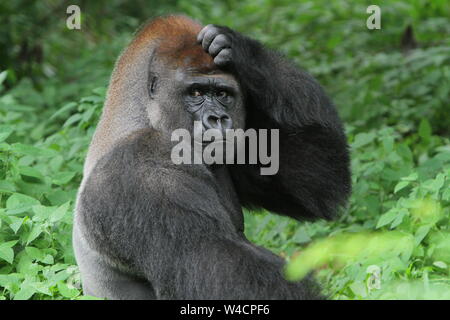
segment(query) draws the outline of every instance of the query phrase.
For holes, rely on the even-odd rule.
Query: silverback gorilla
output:
[[[319,299],[321,295],[312,281],[288,282],[283,277],[283,259],[268,251],[249,242],[244,235],[242,207],[261,208],[297,219],[332,218],[339,207],[344,204],[350,192],[349,153],[343,128],[334,107],[320,86],[314,79],[256,41],[226,27],[211,25],[204,27],[185,16],[168,16],[154,19],[141,28],[119,59],[113,72],[103,112],[89,149],[84,170],[84,177],[78,194],[74,228],[74,246],[85,294],[111,299]],[[261,163],[228,165],[176,165],[171,160],[171,133],[178,128],[192,129],[196,119],[207,129],[279,129],[279,171],[274,175],[260,175]]]

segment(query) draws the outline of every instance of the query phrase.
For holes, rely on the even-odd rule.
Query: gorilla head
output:
[[[244,128],[245,118],[245,112],[242,93],[239,84],[233,76],[217,69],[207,69],[190,66],[177,66],[159,62],[156,57],[156,66],[166,65],[170,66],[159,72],[150,72],[148,88],[151,101],[147,110],[153,128],[170,135],[175,129],[184,128],[193,133],[194,120],[201,122],[203,130],[215,129],[220,131],[224,137],[226,129],[233,129]],[[205,52],[201,52],[202,55],[208,56]]]
[[[85,174],[89,172],[95,162],[110,150],[119,139],[137,130],[151,127],[161,133],[167,141],[170,141],[170,135],[176,129],[184,128],[193,133],[194,121],[201,121],[203,130],[218,129],[223,133],[228,129],[245,128],[245,114],[243,93],[235,76],[218,68],[211,55],[198,44],[197,37],[203,26],[184,16],[171,16],[155,19],[141,29],[119,59],[112,76],[102,117],[99,123],[87,156]]]

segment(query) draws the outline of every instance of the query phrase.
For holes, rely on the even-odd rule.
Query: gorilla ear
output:
[[[158,85],[158,76],[154,73],[150,72],[149,77],[148,83],[149,93],[150,98],[153,99],[155,98],[156,92]]]

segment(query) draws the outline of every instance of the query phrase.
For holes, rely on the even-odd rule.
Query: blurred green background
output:
[[[245,212],[246,233],[251,240],[285,257],[289,262],[285,275],[295,281],[312,270],[327,295],[334,299],[450,299],[450,139],[450,2],[445,0],[381,1],[332,1],[244,0],[208,1],[204,0],[134,1],[35,1],[0,1],[0,190],[0,299],[87,299],[80,290],[80,281],[71,246],[72,214],[76,192],[82,177],[82,167],[87,147],[100,114],[108,81],[116,58],[132,37],[135,30],[149,18],[166,13],[183,13],[203,22],[226,25],[261,41],[269,47],[280,51],[316,77],[333,99],[345,123],[352,153],[353,193],[350,203],[336,222],[301,223],[266,212]],[[68,30],[66,8],[71,4],[79,5],[82,13],[81,30]],[[381,9],[381,30],[368,30],[366,7],[377,3]]]

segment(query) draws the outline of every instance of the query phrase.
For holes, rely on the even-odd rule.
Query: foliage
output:
[[[300,245],[310,244],[293,257],[286,270],[289,278],[298,279],[314,268],[319,270],[318,275],[328,287],[327,292],[336,299],[389,298],[436,298],[433,289],[448,292],[440,298],[450,298],[449,267],[450,238],[449,227],[450,205],[450,144],[448,139],[432,136],[428,122],[424,120],[419,127],[419,131],[405,139],[391,128],[349,135],[352,142],[353,193],[350,204],[337,222],[296,223],[286,218],[281,219],[270,215],[257,216],[247,215],[249,235],[255,242],[292,255]],[[374,265],[381,270],[381,289],[372,289],[368,280],[374,277],[371,270]],[[412,285],[414,290],[400,289]],[[311,243],[311,239],[322,239]]]
[[[101,110],[105,88],[95,90],[92,96],[84,97],[77,103],[68,103],[47,119],[38,119],[43,123],[29,123],[29,114],[34,114],[33,106],[22,105],[10,94],[3,95],[0,99],[0,191],[0,287],[4,288],[3,298],[26,299],[32,297],[46,299],[51,298],[74,298],[80,295],[80,279],[73,255],[71,242],[72,212],[77,189],[81,180],[84,155],[95,125]],[[67,118],[57,132],[43,138],[46,126],[60,118]],[[76,112],[71,116],[67,115],[72,111]]]
[[[31,4],[21,1],[0,3],[0,15],[7,22],[0,32],[0,47],[10,49],[0,55],[0,299],[86,299],[80,288],[80,280],[71,245],[72,214],[77,190],[81,181],[84,157],[101,111],[108,79],[115,59],[130,38],[135,28],[147,18],[163,12],[183,12],[206,23],[224,24],[250,35],[279,50],[317,77],[331,95],[345,121],[352,152],[353,192],[350,202],[337,221],[298,222],[265,212],[245,212],[246,234],[252,241],[284,256],[289,260],[285,275],[294,281],[312,270],[328,295],[335,299],[450,299],[450,139],[450,114],[448,102],[450,97],[450,27],[448,23],[449,1],[392,1],[382,5],[382,30],[366,30],[366,9],[370,2],[265,0],[212,2],[205,0],[178,0],[148,6],[146,0],[128,4],[124,1],[79,1],[85,22],[82,31],[68,31],[64,26],[64,10],[59,13],[57,1],[45,0]],[[405,50],[399,42],[407,25],[413,26],[418,48]],[[47,19],[55,15],[61,19]]]

